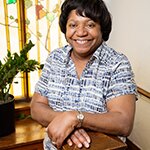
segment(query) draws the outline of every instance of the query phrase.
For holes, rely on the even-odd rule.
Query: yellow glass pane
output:
[[[0,60],[1,60],[6,56],[7,50],[8,49],[12,52],[19,52],[21,48],[22,44],[24,40],[22,35],[23,31],[21,29],[22,26],[20,24],[21,18],[22,20],[20,13],[19,5],[23,2],[25,2],[25,13],[22,13],[25,15],[26,21],[24,25],[26,29],[26,36],[25,34],[27,41],[31,40],[35,45],[32,50],[29,54],[29,59],[35,59],[39,61],[40,63],[44,63],[49,53],[56,48],[57,48],[66,44],[66,42],[64,36],[60,31],[58,21],[58,16],[59,18],[61,4],[64,0],[35,0],[21,1],[17,1],[17,3],[13,4],[6,4],[5,0],[1,1],[0,2],[0,11],[1,9],[0,18],[0,29],[1,33],[0,35],[0,39],[2,39],[0,42]],[[11,90],[11,94],[12,94],[16,97],[24,97],[24,80],[23,75],[19,73],[16,77],[14,81],[14,82],[18,82],[18,84],[13,84]],[[28,79],[29,91],[30,97],[33,94],[35,85],[38,80],[40,75],[40,71],[34,71],[29,74]]]
[[[19,43],[18,30],[18,22],[17,7],[17,3],[15,4],[10,4],[8,5],[5,0],[4,1],[0,1],[0,11],[1,9],[0,18],[0,29],[1,33],[0,36],[0,59],[4,64],[4,61],[3,61],[6,56],[7,52],[7,50],[10,50],[12,53],[17,52],[19,53],[19,46],[18,41]],[[22,95],[21,84],[21,78],[19,77],[20,78],[15,78],[15,82],[16,80],[18,82],[17,87],[13,83],[12,89],[11,87],[10,93],[14,95],[15,96]]]
[[[64,40],[64,36],[60,31],[58,22],[58,18],[60,13],[60,9],[62,1],[60,0],[50,0],[40,1],[34,0],[32,1],[27,1],[29,2],[25,4],[26,12],[26,32],[27,32],[26,36],[28,40],[32,40],[35,45],[34,48],[34,50],[30,52],[29,58],[33,58],[37,60],[42,63],[44,63],[50,51],[51,51],[63,45],[65,45],[66,41]],[[30,95],[32,95],[34,91],[35,83],[38,81],[40,73],[36,72],[31,72],[30,75],[29,79],[30,83],[29,85],[30,87]]]

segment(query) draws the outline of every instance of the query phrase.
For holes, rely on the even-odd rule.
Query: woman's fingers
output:
[[[87,133],[84,129],[79,129],[80,134],[84,135],[83,136],[87,141],[89,144],[91,141],[91,140],[88,134]]]
[[[80,130],[76,130],[70,137],[70,139],[68,142],[70,143],[67,143],[71,145],[71,143],[70,141],[71,139],[73,145],[73,142],[76,146],[77,145],[78,148],[81,148],[83,146],[87,148],[89,148],[90,144],[90,140],[91,142],[90,138],[84,129],[78,129]]]

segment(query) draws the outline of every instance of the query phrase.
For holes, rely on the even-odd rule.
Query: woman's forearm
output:
[[[47,99],[44,97],[40,96],[40,94],[36,93],[35,93],[32,98],[31,105],[31,114],[32,118],[38,122],[42,125],[46,127],[47,127],[50,122],[52,121],[55,116],[61,113],[62,112],[57,112],[50,108],[47,102]]]

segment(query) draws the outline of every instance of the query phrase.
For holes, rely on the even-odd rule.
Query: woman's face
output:
[[[78,15],[77,14],[75,10],[72,10],[70,14],[69,15],[66,27],[66,39],[71,46],[72,44],[73,49],[73,53],[78,56],[81,57],[89,57],[94,53],[97,48],[102,42],[102,37],[101,28],[99,23],[95,22],[92,20],[90,18]]]

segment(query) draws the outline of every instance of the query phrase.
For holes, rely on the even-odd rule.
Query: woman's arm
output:
[[[128,136],[130,133],[132,129],[134,120],[135,108],[135,96],[133,95],[124,95],[115,98],[107,102],[107,108],[108,112],[100,114],[94,114],[86,112],[83,112],[84,116],[85,116],[82,124],[82,128],[87,128],[92,130],[111,134],[124,136]],[[54,111],[49,107],[47,98],[42,96],[38,93],[34,93],[31,103],[31,114],[33,119],[37,121],[41,124],[46,127],[48,126],[48,134],[51,139],[57,141],[59,147],[61,146],[63,142],[79,124],[77,117],[78,112],[74,110],[72,111],[62,112],[58,112]],[[77,137],[77,139],[79,139],[76,143],[80,142],[80,137]],[[81,140],[81,145],[83,143]],[[82,136],[81,139],[83,138]],[[76,138],[75,139],[76,142]]]
[[[107,103],[108,112],[99,114],[101,113],[94,114],[86,112],[83,112],[84,116],[85,116],[83,121],[82,128],[87,128],[92,130],[116,135],[121,136],[128,136],[130,133],[132,129],[134,120],[135,108],[135,96],[133,95],[123,95],[125,96],[120,96],[111,100]],[[48,126],[48,134],[51,139],[56,142],[58,147],[60,147],[65,139],[69,136],[76,127],[78,127],[79,122],[77,118],[78,111],[66,111],[56,116],[53,120]]]
[[[108,112],[100,114],[83,113],[85,117],[82,125],[84,128],[88,128],[92,130],[98,131],[111,134],[123,136],[128,136],[130,133],[133,127],[134,118],[135,112],[135,96],[133,95],[124,95],[115,98],[107,102],[107,108]]]
[[[34,94],[31,101],[31,114],[32,118],[38,122],[42,125],[46,127],[47,127],[50,122],[56,117],[56,115],[60,114],[62,112],[58,112],[54,111],[49,107],[47,98],[43,96],[42,96],[38,93],[34,93]]]
[[[46,97],[42,96],[38,93],[34,93],[34,94],[31,101],[31,114],[32,118],[38,122],[42,125],[46,127],[48,126],[47,130],[48,134],[51,139],[51,140],[55,141],[55,135],[58,134],[59,131],[62,131],[63,126],[65,126],[65,122],[67,125],[66,125],[67,127],[70,122],[72,126],[66,128],[70,131],[66,132],[66,130],[62,133],[63,137],[61,135],[61,141],[59,145],[57,144],[58,147],[62,147],[61,146],[65,139],[69,134],[71,132],[75,129],[74,128],[78,122],[77,117],[76,119],[77,112],[75,111],[70,111],[70,113],[68,112],[66,118],[65,115],[66,113],[53,111],[48,105],[48,102]],[[72,137],[72,141],[77,145],[82,145],[82,144],[86,147],[87,144],[90,139],[90,138],[86,132],[87,131],[81,130],[76,130],[75,133],[77,134],[72,133],[70,136],[71,139]],[[72,143],[71,141],[67,143]],[[53,119],[54,120],[56,121],[53,122]],[[66,123],[67,121],[68,123]],[[67,132],[68,134],[66,134]],[[75,136],[76,134],[76,138]],[[55,118],[57,119],[54,119]],[[71,118],[73,119],[70,119]],[[73,120],[75,121],[72,121]],[[51,123],[52,122],[52,125]]]

